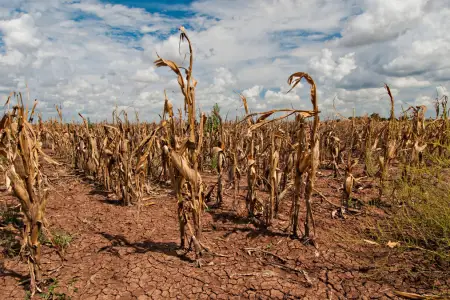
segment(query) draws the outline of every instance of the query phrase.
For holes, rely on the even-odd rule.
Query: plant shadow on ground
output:
[[[97,195],[102,197],[102,199],[99,199],[100,202],[111,205],[119,206],[123,206],[123,201],[116,196],[113,198],[109,198],[108,196],[115,193],[111,192],[113,191],[109,191],[102,189],[105,188],[101,185],[96,184],[93,189],[89,191],[88,195],[93,195],[93,196]]]
[[[158,242],[147,240],[140,242],[132,243],[127,240],[123,235],[114,235],[104,232],[97,232],[112,243],[110,246],[105,246],[98,250],[98,252],[106,251],[114,254],[118,251],[113,249],[116,247],[128,247],[134,249],[134,253],[138,253],[143,254],[143,253],[152,252],[161,253],[170,256],[179,258],[182,260],[190,262],[195,262],[184,255],[179,255],[177,251],[179,247],[176,243],[172,242]]]
[[[123,206],[123,201],[122,201],[118,199],[102,199],[98,201],[100,201],[100,202],[111,205],[118,206]]]
[[[99,186],[96,186],[95,188],[97,189],[93,189],[87,194],[90,195],[98,195],[106,197],[110,194],[112,193],[105,190],[100,189],[103,187]]]
[[[0,263],[0,277],[12,277],[17,279],[21,281],[25,281],[30,278],[26,275],[21,274],[16,272],[12,270],[8,270],[5,266],[4,268],[3,262],[1,265]]]
[[[227,221],[232,223],[236,225],[250,225],[255,227],[242,227],[236,226],[231,228],[227,226],[222,226],[215,224],[211,225],[215,231],[227,231],[223,237],[226,237],[236,232],[248,232],[247,237],[252,239],[260,236],[275,237],[289,237],[289,234],[283,232],[279,232],[271,230],[264,225],[257,218],[253,218],[245,216],[241,216],[232,211],[219,211],[221,212],[209,211],[215,223],[216,222],[222,222],[222,224],[226,224]]]
[[[39,283],[40,289],[46,289],[46,292],[43,291],[36,294],[38,297],[32,299],[71,299],[63,293],[58,293],[53,290],[58,286],[58,281],[54,278],[45,278]],[[0,264],[0,277],[11,277],[17,279],[18,283],[16,288],[21,287],[26,293],[25,299],[31,299],[30,294],[30,276],[21,274],[15,271],[6,269],[3,264]]]
[[[3,277],[11,277],[16,279],[22,284],[20,284],[15,288],[19,288],[19,285],[24,291],[28,291],[29,289],[29,278],[28,274],[26,275],[21,274],[15,271],[7,269],[2,262],[0,265],[0,278]]]
[[[252,223],[253,219],[246,217],[248,216],[241,216],[237,214],[233,211],[221,211],[217,212],[211,209],[210,213],[213,218],[214,222],[220,222],[224,223],[227,221],[229,221],[235,224],[248,224]]]

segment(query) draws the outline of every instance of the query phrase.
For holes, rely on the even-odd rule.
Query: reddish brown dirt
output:
[[[42,264],[47,276],[59,280],[55,291],[75,299],[164,299],[168,298],[195,299],[395,299],[394,290],[418,293],[446,293],[450,284],[449,272],[424,261],[422,254],[417,251],[402,251],[382,245],[373,245],[363,241],[368,238],[362,229],[368,220],[377,220],[383,217],[383,211],[369,206],[364,209],[364,214],[348,217],[344,220],[331,218],[332,206],[318,197],[314,199],[313,207],[315,216],[318,248],[303,245],[299,240],[291,239],[283,230],[287,225],[290,196],[283,203],[282,210],[273,226],[268,229],[260,229],[231,210],[232,190],[226,190],[223,208],[208,211],[203,214],[203,241],[216,253],[227,257],[205,255],[201,269],[196,267],[190,255],[184,258],[177,255],[179,237],[176,213],[176,202],[170,190],[154,186],[150,201],[155,204],[143,206],[139,214],[136,207],[121,207],[116,200],[111,200],[92,183],[75,175],[70,168],[45,166],[44,171],[49,177],[54,188],[50,193],[47,214],[52,229],[61,229],[74,237],[65,254],[65,261],[61,261],[53,249],[44,246]],[[26,288],[18,283],[27,278],[27,266],[17,258],[3,257],[0,272],[0,299],[24,299]],[[331,178],[329,171],[321,170],[316,187],[331,201],[338,204],[339,182]],[[367,201],[375,191],[363,188],[356,193],[357,198]],[[244,248],[257,248],[272,253],[281,258],[259,252],[248,253]],[[3,202],[16,201],[4,192],[0,196]],[[215,176],[205,174],[206,182],[212,182]],[[243,197],[239,200],[243,210]]]

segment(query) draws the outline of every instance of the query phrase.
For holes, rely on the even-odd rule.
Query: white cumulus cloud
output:
[[[432,108],[431,100],[438,94],[447,94],[450,77],[450,34],[450,9],[446,0],[364,0],[355,2],[343,0],[250,0],[246,1],[196,0],[188,5],[166,5],[164,11],[156,12],[140,8],[137,1],[134,7],[97,0],[44,0],[40,1],[15,0],[0,2],[0,93],[4,98],[11,91],[25,91],[28,85],[33,99],[38,98],[40,102],[38,108],[45,117],[56,115],[54,104],[62,104],[65,120],[72,120],[80,112],[95,120],[110,118],[112,109],[117,105],[132,112],[138,109],[141,120],[157,120],[162,108],[165,90],[177,109],[184,105],[175,74],[167,68],[155,68],[154,61],[159,56],[186,67],[189,61],[187,43],[180,43],[177,26],[185,25],[194,48],[194,76],[198,83],[196,91],[197,107],[207,113],[216,102],[230,118],[243,113],[242,103],[236,91],[247,96],[252,112],[275,108],[310,108],[309,87],[304,81],[288,94],[287,78],[294,72],[307,71],[316,82],[320,109],[324,114],[333,113],[333,98],[341,113],[350,115],[354,106],[358,114],[372,111],[387,114],[389,108],[384,83],[389,84],[395,93],[396,107],[422,103]]]

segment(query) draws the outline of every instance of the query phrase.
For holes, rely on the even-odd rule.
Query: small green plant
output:
[[[57,231],[53,232],[54,243],[61,249],[63,249],[63,250],[67,248],[73,240],[73,236],[62,230],[55,230]]]
[[[73,240],[73,236],[61,229],[57,229],[57,230],[52,231],[53,245],[52,243],[47,236],[40,232],[39,237],[39,242],[43,244],[49,246],[54,246],[63,251],[68,247]]]
[[[39,293],[38,296],[43,299],[48,300],[67,300],[72,298],[64,293],[60,293],[55,291],[58,287],[58,283],[57,279],[52,278],[51,280],[51,284],[48,287],[48,288],[47,292]]]
[[[79,280],[77,279],[79,278],[75,277],[71,279],[70,279],[68,283],[68,287],[74,290],[72,291],[75,293],[79,292],[78,291],[78,288],[77,287],[73,287],[73,285]]]

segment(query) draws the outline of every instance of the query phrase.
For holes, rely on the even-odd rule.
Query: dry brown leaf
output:
[[[388,243],[386,245],[391,248],[394,248],[399,246],[400,244],[400,242],[396,242],[388,241]]]
[[[380,244],[376,242],[371,240],[363,239],[363,241],[369,244],[374,245],[378,245]]]
[[[217,155],[218,153],[224,151],[219,147],[213,147],[212,151],[214,155]]]
[[[447,299],[446,297],[427,295],[422,295],[414,293],[404,292],[398,291],[394,291],[394,294],[401,297],[408,299]]]

